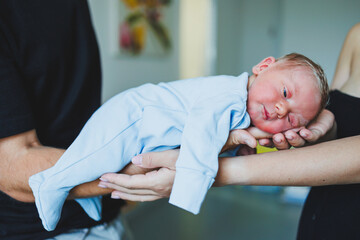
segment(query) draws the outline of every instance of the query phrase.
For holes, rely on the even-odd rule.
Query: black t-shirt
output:
[[[346,185],[339,185],[312,187],[304,206],[299,224],[297,240],[316,240],[321,239],[332,240],[345,239],[349,240],[353,239],[360,240],[360,233],[359,229],[360,223],[360,184],[350,184]],[[348,95],[337,90],[330,92],[330,102],[328,109],[334,113],[337,124],[337,137],[342,138],[354,136],[360,134],[360,98]],[[341,158],[342,155],[340,151],[337,157]]]
[[[35,128],[40,141],[43,145],[61,148],[67,148],[78,134],[88,118],[100,106],[101,74],[98,48],[86,0],[0,0],[0,139],[30,130]],[[56,235],[69,229],[88,227],[99,223],[90,219],[75,201],[67,201],[64,206],[61,219],[55,231],[49,233],[43,229],[34,204],[16,201],[0,191],[0,239],[43,239]],[[116,216],[122,202],[104,198],[103,221],[108,221]]]

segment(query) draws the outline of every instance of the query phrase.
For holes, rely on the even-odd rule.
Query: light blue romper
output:
[[[178,159],[176,165],[176,174],[169,202],[193,213],[197,214],[208,190],[214,181],[218,168],[218,156],[227,139],[230,130],[247,128],[250,124],[250,119],[246,109],[248,73],[244,73],[237,77],[231,76],[217,76],[191,79],[157,84],[146,84],[136,88],[128,90],[115,96],[98,109],[88,121],[79,135],[54,166],[30,177],[29,183],[35,197],[35,202],[44,227],[48,231],[54,230],[60,218],[62,207],[71,189],[80,184],[98,179],[103,174],[109,172],[118,172],[128,164],[135,155],[153,151],[161,151],[176,148],[181,145]],[[84,199],[76,199],[90,217],[97,221],[101,219],[101,197]]]

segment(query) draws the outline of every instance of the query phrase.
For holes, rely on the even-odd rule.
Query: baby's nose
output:
[[[277,114],[279,119],[283,118],[284,117],[288,114],[288,108],[286,104],[280,102],[275,105],[275,110]]]

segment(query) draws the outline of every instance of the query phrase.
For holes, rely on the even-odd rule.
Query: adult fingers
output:
[[[100,179],[101,181],[100,183],[102,187],[108,187],[117,190],[124,190],[124,188],[128,189],[130,193],[130,190],[142,190],[140,191],[136,191],[137,194],[143,193],[145,194],[154,193],[160,196],[167,197],[169,196],[171,191],[175,176],[175,171],[167,168],[160,168],[159,170],[155,170],[146,174],[130,175],[123,174],[109,173],[102,175]],[[149,191],[143,191],[147,189]]]
[[[157,195],[157,193],[152,190],[148,189],[139,188],[131,188],[125,187],[115,184],[108,182],[103,182],[101,181],[98,186],[102,188],[107,188],[126,193],[130,194],[143,195]]]
[[[273,147],[274,145],[271,139],[273,135],[269,133],[263,131],[255,127],[251,127],[247,129],[251,135],[258,139],[259,144],[263,146],[269,147]]]
[[[275,134],[272,140],[268,139],[260,139],[258,143],[262,146],[269,147],[275,147],[279,150],[284,150],[288,149],[292,146],[297,147],[303,146],[304,145],[306,141],[297,133],[289,130],[288,132]]]
[[[148,172],[154,170],[150,168],[143,168],[140,166],[135,165],[131,163],[130,163],[120,171],[122,172],[120,173],[131,175],[140,174],[144,174]]]
[[[177,149],[172,149],[174,150],[169,150],[161,152],[151,152],[138,155],[132,158],[132,163],[138,166],[140,166],[144,168],[154,168],[165,167],[171,169],[175,169],[175,165],[179,154],[179,150]]]
[[[298,134],[300,133],[293,130],[289,130],[285,132],[285,135],[286,139],[291,146],[298,147],[304,146],[306,142],[304,138],[303,138]]]
[[[267,147],[274,147],[274,144],[272,140],[270,139],[264,138],[266,139],[259,139],[258,141],[259,145]]]
[[[316,127],[309,129],[304,129],[299,132],[300,136],[307,141],[311,143],[315,142],[320,138],[325,135],[325,132],[320,129],[319,129]]]
[[[332,130],[334,130],[335,119],[333,113],[332,113],[328,110],[323,110],[319,115],[307,128],[300,131],[300,135],[309,142],[315,142]]]
[[[275,134],[272,139],[275,147],[280,150],[290,148],[291,146],[298,147],[304,146],[307,142],[312,143],[318,141],[321,137],[325,136],[327,132],[334,129],[334,116],[331,112],[327,110],[323,110],[315,120],[305,128],[293,129],[286,131],[284,134],[282,133]],[[260,145],[267,144],[271,144],[265,140],[259,140]]]
[[[163,198],[162,196],[154,195],[141,195],[131,194],[119,191],[115,191],[111,193],[111,198],[116,199],[121,199],[131,201],[136,201],[140,202],[153,201]]]
[[[113,173],[107,173],[101,176],[99,184],[118,190],[122,188],[135,189],[152,189],[154,184],[153,180],[153,175],[154,175],[159,171],[155,170],[146,174],[140,174],[132,175]]]
[[[106,187],[115,189],[119,189],[118,186],[120,187],[133,189],[136,188],[150,188],[150,181],[147,181],[149,177],[144,174],[131,175],[114,173],[106,173],[101,176],[99,185]]]
[[[272,139],[275,147],[279,150],[283,150],[291,148],[290,147],[290,146],[287,140],[286,139],[284,134],[280,133],[276,134],[275,134]]]
[[[249,146],[250,147],[255,148],[256,146],[256,140],[248,131],[244,129],[245,130],[234,130],[230,132],[226,143],[225,144],[222,150],[222,152],[226,151],[230,149],[236,148],[238,146],[242,144],[245,144]]]
[[[249,133],[257,139],[272,138],[273,134],[268,133],[261,130],[255,127],[248,127],[250,128],[246,129]]]

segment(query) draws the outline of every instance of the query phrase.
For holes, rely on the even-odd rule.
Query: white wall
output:
[[[218,74],[227,74],[236,75],[244,71],[250,71],[252,66],[259,62],[264,58],[268,56],[273,56],[277,54],[279,50],[280,38],[280,33],[279,28],[281,16],[281,0],[218,0],[218,57],[217,70]]]
[[[291,52],[299,52],[309,57],[320,64],[331,82],[337,59],[347,32],[351,26],[360,21],[360,0],[250,0],[218,0],[218,52],[217,73],[236,74],[245,71],[250,71],[251,67],[263,58],[269,55],[278,57]]]
[[[239,56],[239,65],[246,71],[250,71],[253,66],[268,56],[276,56],[278,53],[280,41],[280,30],[279,26],[281,26],[281,0],[256,0],[248,1],[246,0],[241,2],[240,22],[242,23],[241,33],[242,43],[238,52]]]
[[[284,20],[283,25],[283,42],[280,55],[293,51],[298,51],[309,57],[319,63],[324,69],[329,81],[331,81],[335,70],[337,59],[347,32],[355,23],[360,22],[360,0],[303,0],[299,1],[295,0],[285,0],[283,7]]]
[[[105,101],[114,95],[129,88],[137,86],[149,82],[155,83],[176,80],[179,78],[179,49],[178,45],[179,17],[179,4],[178,0],[173,0],[166,17],[170,18],[170,22],[172,45],[172,49],[170,53],[165,56],[158,56],[152,57],[148,56],[132,57],[123,57],[115,56],[111,50],[109,45],[110,29],[109,9],[112,5],[110,0],[89,0],[90,9],[100,49],[102,67],[103,83],[102,91],[103,95],[102,99]]]
[[[242,24],[243,24],[240,19],[241,17],[241,1],[237,0],[223,0],[221,1],[217,0],[217,52],[216,73],[219,74],[225,74],[234,75],[238,73],[242,70],[239,67],[239,59],[240,55],[238,53],[240,48],[243,44],[241,36]]]
[[[330,81],[333,75],[338,55],[347,32],[352,25],[360,21],[360,0],[221,0],[202,0],[206,1],[215,1],[217,8],[216,14],[217,58],[215,74],[238,74],[244,71],[250,71],[252,66],[266,56],[271,55],[278,57],[293,51],[303,53],[322,65]],[[110,51],[109,43],[110,31],[110,23],[109,16],[110,0],[89,0],[93,20],[100,48],[103,73],[103,101],[119,92],[144,83],[177,80],[180,75],[179,25],[181,21],[180,16],[180,0],[174,0],[168,12],[172,32],[173,49],[167,56],[157,57],[136,57],[132,58],[116,57]],[[198,66],[199,72],[203,71],[207,66]],[[187,19],[187,23],[197,22],[196,18],[191,20]],[[204,46],[210,44],[204,42]],[[205,20],[203,24],[207,24]]]

